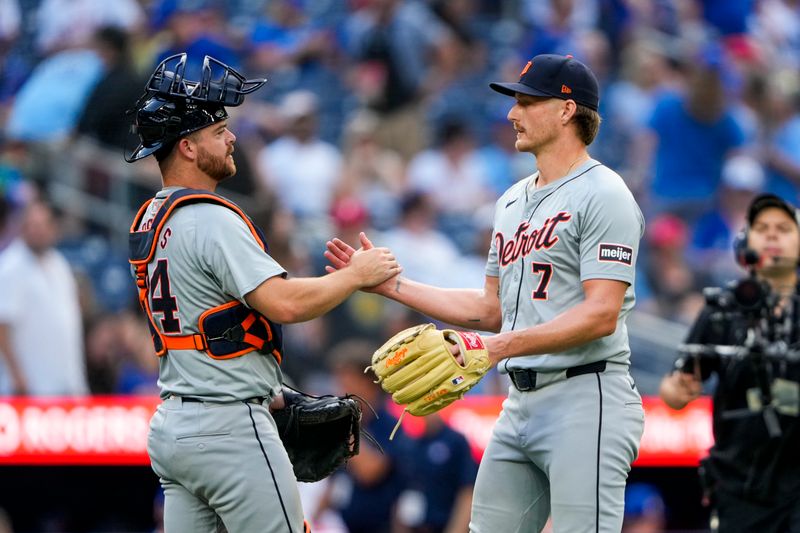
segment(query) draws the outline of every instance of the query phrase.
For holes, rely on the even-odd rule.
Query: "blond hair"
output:
[[[578,104],[576,111],[572,119],[574,122],[578,136],[583,143],[587,146],[591,144],[595,139],[599,130],[601,119],[599,113],[585,106]]]

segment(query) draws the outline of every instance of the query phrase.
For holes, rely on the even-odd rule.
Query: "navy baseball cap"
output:
[[[760,212],[767,208],[774,207],[778,208],[784,211],[800,226],[800,214],[797,209],[788,202],[776,195],[769,193],[764,193],[754,198],[749,206],[747,216],[747,222],[751,227]]]
[[[565,56],[553,54],[539,54],[529,61],[523,69],[518,83],[502,83],[498,82],[490,83],[491,89],[508,96],[513,96],[517,93],[535,96],[541,96],[573,100],[578,104],[597,111],[599,100],[599,85],[597,79],[587,66],[569,55]]]

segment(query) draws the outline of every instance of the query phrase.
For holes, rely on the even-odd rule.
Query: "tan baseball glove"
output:
[[[424,416],[440,410],[456,400],[461,398],[488,372],[490,365],[488,353],[478,333],[450,330],[437,330],[434,324],[423,324],[401,331],[391,338],[373,354],[370,368],[376,376],[383,389],[390,394],[395,402],[406,407],[405,411],[417,416]],[[458,363],[450,350],[452,344],[458,344],[464,365]]]

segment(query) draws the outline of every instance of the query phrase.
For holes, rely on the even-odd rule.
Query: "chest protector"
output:
[[[156,353],[160,358],[170,350],[195,350],[204,352],[213,359],[228,359],[241,356],[252,351],[273,355],[280,364],[282,356],[282,336],[281,327],[256,311],[247,307],[237,300],[233,300],[207,310],[200,315],[197,333],[188,335],[167,335],[161,332],[156,325],[149,302],[150,283],[148,273],[148,264],[153,260],[160,233],[169,216],[178,208],[190,204],[202,202],[220,205],[231,210],[243,219],[255,239],[266,252],[268,248],[262,232],[240,208],[228,200],[211,192],[193,189],[182,189],[171,194],[161,205],[148,229],[140,231],[138,229],[152,199],[147,201],[139,210],[130,229],[129,240],[129,262],[135,267],[139,301],[147,317]]]

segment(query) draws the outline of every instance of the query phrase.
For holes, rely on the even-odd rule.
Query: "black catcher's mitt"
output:
[[[282,440],[292,464],[297,480],[303,482],[313,482],[321,480],[330,475],[350,458],[359,454],[361,409],[358,401],[348,395],[343,397],[328,395],[319,397],[307,395],[283,386],[283,394],[286,406],[272,413]]]

